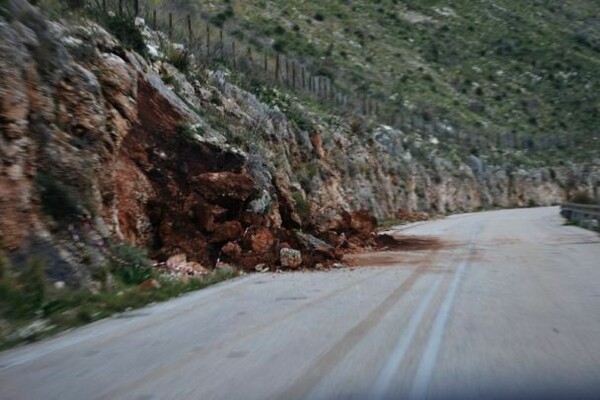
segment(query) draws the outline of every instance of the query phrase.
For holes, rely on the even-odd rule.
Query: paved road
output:
[[[403,233],[438,236],[446,245],[426,250],[368,256],[372,266],[318,273],[258,274],[235,280],[165,303],[106,320],[47,341],[0,354],[0,399],[411,399],[600,398],[600,236],[576,227],[563,226],[556,207],[488,212],[456,216],[411,227]]]

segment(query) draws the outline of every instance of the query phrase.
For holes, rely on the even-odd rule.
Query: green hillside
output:
[[[258,47],[278,50],[333,76],[337,86],[355,93],[365,93],[393,106],[397,122],[470,148],[499,159],[510,155],[506,149],[519,150],[529,159],[540,162],[566,160],[588,160],[598,155],[600,147],[600,4],[594,0],[539,0],[533,1],[485,0],[341,0],[313,1],[291,0],[215,0],[210,2],[157,0],[144,6],[148,9],[156,7],[200,14],[236,36]]]

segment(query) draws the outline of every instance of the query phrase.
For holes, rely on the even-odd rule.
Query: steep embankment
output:
[[[45,257],[50,278],[76,284],[89,281],[94,270],[102,267],[111,254],[111,244],[123,241],[150,250],[152,258],[192,271],[202,271],[224,261],[246,269],[283,264],[309,267],[339,259],[342,249],[363,243],[375,223],[367,214],[345,212],[366,208],[381,218],[393,218],[400,208],[440,213],[473,210],[480,208],[554,204],[563,200],[568,193],[583,190],[591,194],[600,178],[598,165],[570,165],[524,170],[487,166],[477,156],[451,161],[435,156],[437,141],[419,134],[308,111],[289,96],[270,91],[276,99],[269,105],[229,82],[227,72],[187,68],[184,75],[159,54],[145,58],[123,46],[100,26],[87,22],[72,24],[50,22],[37,10],[16,0],[9,15],[0,18],[0,123],[2,127],[0,147],[0,248],[18,265],[34,253]],[[145,40],[174,49],[165,39],[144,27]],[[347,243],[341,233],[363,237]]]

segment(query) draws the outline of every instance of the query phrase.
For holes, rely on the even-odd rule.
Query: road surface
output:
[[[230,281],[172,301],[121,315],[48,340],[0,354],[0,399],[10,399],[394,399],[465,399],[600,398],[600,236],[574,226],[563,226],[557,207],[487,212],[455,216],[410,227],[403,234],[438,236],[444,244],[428,249],[362,257],[369,266],[315,273],[257,274]]]

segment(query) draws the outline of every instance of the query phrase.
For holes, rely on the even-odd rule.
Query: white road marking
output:
[[[409,348],[415,334],[424,316],[429,305],[433,299],[443,280],[443,276],[438,277],[427,293],[425,297],[414,314],[410,318],[407,328],[391,354],[387,362],[380,372],[371,392],[370,399],[379,399],[384,398],[390,387],[393,379]]]
[[[424,399],[426,396],[442,341],[453,303],[457,293],[458,287],[465,270],[470,263],[469,257],[474,249],[475,243],[472,239],[469,249],[468,258],[460,264],[450,286],[435,320],[426,346],[408,397],[409,400],[417,400]],[[479,225],[472,237],[478,237],[484,225]]]

